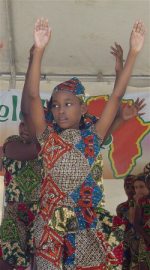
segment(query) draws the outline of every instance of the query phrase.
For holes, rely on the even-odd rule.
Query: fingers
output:
[[[145,113],[138,113],[138,116],[142,116],[146,114]]]
[[[115,47],[113,46],[109,47],[111,48],[111,54],[113,54],[115,56],[123,57],[123,50],[121,46],[115,42]]]
[[[138,22],[137,20],[134,24],[133,29],[134,32],[139,33],[142,35],[146,34],[145,33],[145,28],[144,24],[140,19]]]
[[[144,98],[140,100],[138,97],[137,99],[134,103],[134,105],[139,112],[141,110],[147,105],[144,103],[145,99]]]
[[[35,31],[36,31],[39,32],[37,31],[43,30],[48,33],[49,32],[51,31],[51,27],[50,29],[48,22],[48,19],[40,18],[39,20],[38,18],[35,24],[35,29],[34,27]]]

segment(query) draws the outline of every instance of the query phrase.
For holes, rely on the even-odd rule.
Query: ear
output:
[[[86,104],[82,104],[81,107],[81,111],[82,115],[86,114],[88,109]]]

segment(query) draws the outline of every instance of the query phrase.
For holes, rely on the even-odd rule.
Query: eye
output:
[[[57,104],[52,104],[52,108],[59,108],[59,105]]]
[[[67,102],[65,105],[68,107],[70,107],[72,104],[73,103]]]

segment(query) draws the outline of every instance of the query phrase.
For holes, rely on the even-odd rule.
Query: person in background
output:
[[[134,175],[127,175],[124,179],[124,189],[127,196],[127,200],[126,201],[119,204],[116,209],[117,216],[121,218],[123,221],[125,225],[124,237],[123,246],[123,255],[122,270],[128,270],[132,264],[132,261],[134,261],[134,258],[136,242],[137,238],[135,233],[134,230],[133,225],[130,219],[130,213],[129,215],[130,209],[130,207],[132,207],[134,203],[134,197],[135,193],[134,188]],[[133,243],[135,243],[135,245],[133,245]]]
[[[134,184],[136,194],[137,198],[136,197],[137,202],[135,211],[134,224],[136,231],[136,232],[139,236],[139,253],[138,258],[139,266],[138,270],[149,270],[150,268],[150,172],[149,167],[147,164],[145,167],[145,174],[141,174],[136,177]]]
[[[24,269],[29,270],[33,269],[34,250],[33,235],[33,222],[38,211],[39,197],[39,192],[42,179],[41,171],[42,169],[42,161],[37,159],[37,157],[40,147],[36,141],[30,134],[24,121],[22,121],[19,126],[19,135],[14,135],[7,138],[3,146],[3,167],[5,170],[4,180],[5,188],[5,199],[4,214],[0,230],[0,253],[1,257],[0,264],[0,269],[13,269],[22,270]]]

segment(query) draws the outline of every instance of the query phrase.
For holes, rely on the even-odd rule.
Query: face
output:
[[[21,122],[19,126],[19,134],[23,141],[27,142],[31,142],[32,139],[30,134],[27,128],[27,127],[24,122]]]
[[[126,183],[125,183],[124,187],[126,194],[128,198],[133,198],[134,194],[135,194],[134,187],[133,183],[128,183],[130,182]]]
[[[142,181],[138,180],[134,182],[135,195],[136,194],[139,198],[143,198],[141,197],[145,196],[149,194],[149,190],[144,182],[145,181]]]
[[[81,116],[86,113],[87,109],[85,104],[81,104],[80,100],[73,94],[69,92],[65,91],[59,91],[55,93],[54,93],[52,97],[52,105],[51,109],[54,119],[59,126],[60,127],[63,129],[79,129],[80,119],[81,121]]]

